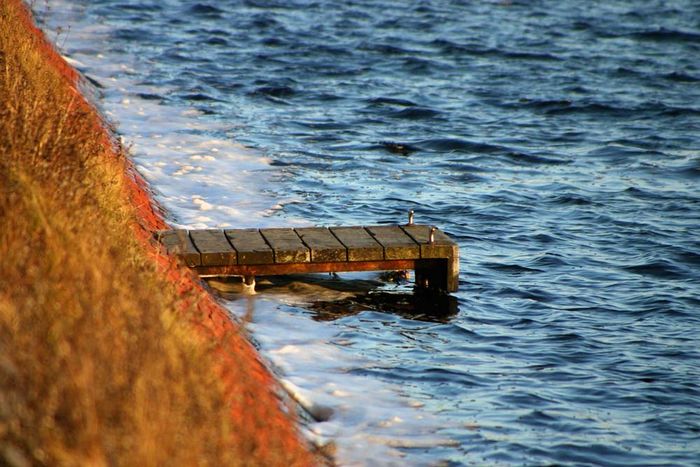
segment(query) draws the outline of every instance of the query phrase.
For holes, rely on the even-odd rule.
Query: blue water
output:
[[[696,0],[642,1],[483,1],[433,0],[402,2],[385,0],[319,1],[304,0],[192,1],[77,0],[89,18],[113,30],[103,48],[130,55],[143,64],[140,83],[168,87],[172,93],[140,96],[166,104],[194,106],[204,112],[203,121],[234,122],[236,139],[269,155],[280,174],[269,195],[296,198],[276,215],[329,225],[403,222],[407,209],[415,209],[418,222],[437,224],[461,244],[460,290],[452,300],[426,304],[404,292],[300,309],[337,327],[352,351],[383,364],[355,371],[396,384],[452,424],[442,433],[460,442],[461,447],[435,447],[422,454],[447,465],[700,465],[700,45],[700,5]]]

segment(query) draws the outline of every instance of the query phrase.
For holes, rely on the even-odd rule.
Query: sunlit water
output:
[[[303,1],[299,0],[197,1],[60,0],[47,17],[52,26],[71,27],[57,38],[75,64],[96,82],[102,102],[177,225],[197,227],[403,222],[407,209],[415,209],[418,221],[438,225],[459,242],[462,254],[460,292],[439,302],[411,295],[409,285],[382,284],[373,276],[355,280],[321,283],[307,279],[262,287],[257,298],[234,296],[229,308],[241,317],[252,311],[252,333],[279,376],[298,393],[310,396],[331,418],[308,426],[320,438],[337,440],[340,460],[347,463],[449,464],[700,465],[700,97],[700,6],[693,0],[584,2],[572,1]]]

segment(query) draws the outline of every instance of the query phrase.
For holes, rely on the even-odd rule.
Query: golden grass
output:
[[[201,291],[167,280],[155,257],[134,234],[140,221],[129,199],[124,160],[115,157],[98,117],[73,88],[66,69],[27,22],[19,0],[1,0],[0,5],[0,465],[306,465],[312,461],[270,391],[260,370],[237,353],[246,346],[214,339],[215,332],[201,332]],[[241,339],[223,331],[219,336]],[[183,273],[170,271],[170,276],[183,277]]]

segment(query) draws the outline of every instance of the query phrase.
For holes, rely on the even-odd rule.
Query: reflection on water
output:
[[[257,278],[255,293],[268,296],[287,297],[288,302],[304,307],[312,312],[313,319],[320,321],[330,321],[368,311],[377,311],[396,315],[406,319],[439,322],[447,322],[459,312],[458,299],[451,295],[412,287],[407,277],[397,274],[384,273],[376,279],[314,274]],[[246,292],[246,286],[239,277],[213,277],[207,279],[208,285],[224,298],[235,301]],[[387,284],[387,279],[395,284]]]

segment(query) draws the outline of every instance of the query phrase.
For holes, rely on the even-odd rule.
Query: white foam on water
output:
[[[199,111],[140,98],[139,94],[166,95],[170,90],[138,83],[138,64],[126,54],[109,54],[99,46],[107,40],[110,31],[108,25],[91,23],[81,12],[81,7],[66,0],[55,0],[44,17],[50,30],[70,26],[70,32],[59,40],[69,62],[104,87],[97,91],[102,110],[115,125],[137,168],[156,192],[157,201],[171,213],[170,223],[175,227],[188,228],[256,227],[309,224],[308,220],[284,218],[274,215],[295,198],[279,199],[265,193],[265,188],[279,176],[267,158],[235,141],[236,126],[208,118]],[[233,314],[242,316],[254,309],[249,329],[287,391],[317,419],[304,427],[309,437],[321,444],[332,442],[336,445],[336,460],[342,465],[395,465],[426,464],[425,460],[396,448],[421,448],[452,445],[452,440],[435,435],[441,425],[437,418],[420,410],[420,404],[400,395],[400,388],[352,371],[382,364],[353,354],[338,337],[339,329],[331,325],[314,321],[305,313],[291,313],[283,304],[295,301],[292,290],[289,295],[256,295],[226,303]]]
[[[308,429],[313,440],[321,446],[332,441],[336,447],[335,459],[342,465],[402,465],[423,464],[429,462],[398,448],[415,450],[456,445],[455,440],[436,434],[442,426],[437,417],[420,410],[421,403],[401,395],[401,388],[354,372],[361,369],[382,367],[382,363],[356,355],[345,347],[346,343],[339,335],[344,329],[313,320],[303,312],[295,313],[280,311],[280,302],[294,303],[299,300],[290,293],[286,296],[277,294],[268,297],[265,293],[228,303],[228,308],[240,317],[247,316],[250,320],[248,327],[263,353],[280,379],[283,386],[317,421],[309,424]]]

